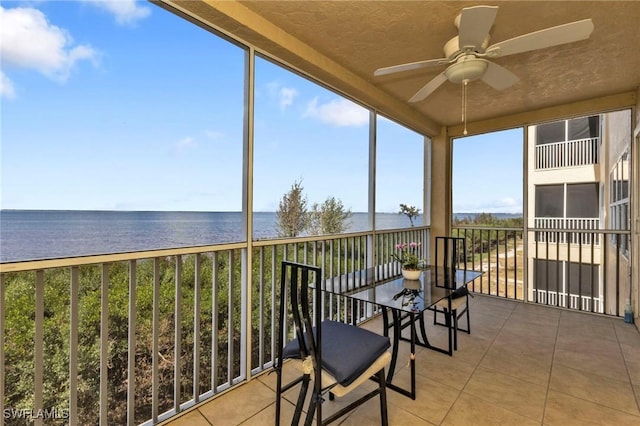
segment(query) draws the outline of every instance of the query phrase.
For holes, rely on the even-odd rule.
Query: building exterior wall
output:
[[[537,144],[537,138],[538,126],[529,126],[527,152],[528,170],[527,189],[528,193],[527,212],[527,223],[529,228],[562,228],[575,225],[574,221],[566,221],[566,205],[562,206],[564,216],[558,220],[537,218],[536,193],[536,187],[543,185],[564,185],[563,194],[565,205],[567,185],[596,182],[600,182],[601,170],[600,162],[596,154],[591,163],[575,166],[553,167],[539,167],[541,163],[537,157],[540,148]],[[602,260],[601,245],[602,239],[596,240],[593,247],[589,244],[579,244],[571,240],[571,236],[541,234],[537,237],[544,243],[536,242],[536,235],[532,234],[528,241],[527,253],[528,277],[528,301],[536,301],[536,260],[549,260],[556,262],[561,271],[558,275],[563,282],[569,263],[591,264],[596,265],[597,277],[599,283],[602,272],[600,266]],[[591,223],[596,229],[601,227],[601,213],[599,218],[593,218],[585,222]],[[576,151],[567,151],[560,155],[576,155]],[[559,145],[568,145],[571,137],[565,137],[565,141]],[[585,242],[590,242],[591,235],[585,234]],[[597,286],[595,291],[599,293],[602,286]],[[553,239],[552,244],[545,243],[549,239]],[[550,286],[541,287],[551,291]],[[602,294],[593,294],[598,298]],[[565,128],[568,120],[564,120]],[[554,275],[553,282],[558,279]],[[565,289],[569,294],[571,289]],[[602,205],[602,198],[598,201]],[[566,301],[557,303],[570,303]],[[551,297],[550,294],[543,297]],[[588,249],[584,250],[581,245]]]
[[[632,118],[629,109],[605,114],[602,121],[602,131],[603,145],[605,154],[601,170],[600,181],[604,183],[603,187],[604,199],[604,227],[611,229],[615,227],[609,206],[615,198],[612,189],[610,176],[616,165],[623,165],[624,174],[622,178],[629,182],[629,175],[630,157],[623,159],[623,154],[628,153],[631,147],[631,122]],[[627,300],[631,301],[631,275],[629,251],[617,246],[615,239],[611,238],[607,240],[606,248],[607,252],[604,274],[611,280],[617,279],[619,284],[617,291],[613,286],[608,286],[608,293],[606,297],[609,302],[607,305],[608,313],[615,313],[614,308],[623,311]]]

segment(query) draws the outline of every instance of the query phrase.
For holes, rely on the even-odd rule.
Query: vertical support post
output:
[[[241,376],[250,379],[251,371],[251,356],[246,356],[252,352],[252,317],[251,301],[252,293],[251,289],[253,282],[252,272],[253,256],[253,182],[254,160],[254,140],[255,78],[255,51],[253,47],[249,47],[245,52],[245,101],[243,151],[243,211],[244,219],[243,223],[247,244],[242,256],[241,299]]]
[[[365,269],[369,269],[378,264],[377,258],[378,254],[376,248],[376,220],[375,216],[376,208],[376,150],[377,142],[376,138],[377,134],[377,114],[374,110],[370,110],[369,117],[369,148],[368,171],[368,222],[369,228],[373,232],[367,235],[367,248],[365,264]]]

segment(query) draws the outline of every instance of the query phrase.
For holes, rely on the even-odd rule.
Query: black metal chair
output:
[[[450,297],[441,300],[435,304],[433,308],[434,314],[434,324],[453,328],[453,350],[457,350],[457,331],[459,330],[470,334],[469,293],[467,287],[462,287],[455,290]],[[463,268],[466,261],[466,242],[465,238],[457,237],[436,236],[435,255],[436,268],[442,267],[444,272],[445,281],[444,286],[455,286],[455,270]],[[460,327],[459,322],[460,318],[466,315],[466,328]],[[438,321],[438,314],[444,315],[444,322]]]
[[[304,424],[311,425],[315,414],[317,426],[329,424],[376,395],[380,397],[381,424],[387,426],[386,386],[384,370],[391,358],[389,338],[349,324],[322,319],[321,268],[284,261],[282,265],[281,276],[277,354],[274,367],[277,374],[275,424],[280,425],[281,398],[284,392],[300,383],[301,387],[291,425],[298,425],[300,420],[310,382],[314,382]],[[322,405],[328,392],[330,399],[343,396],[371,378],[378,382],[378,387],[325,419],[322,415]],[[285,359],[303,374],[287,384],[282,385],[282,369]],[[312,318],[309,291],[310,285],[315,293],[313,310],[315,314]],[[286,333],[292,322],[292,333]],[[288,339],[293,333],[293,340]]]

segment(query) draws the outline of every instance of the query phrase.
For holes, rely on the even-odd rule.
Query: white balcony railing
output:
[[[551,231],[541,231],[536,233],[536,241],[543,242],[566,244],[568,243],[573,244],[600,245],[600,234],[597,232],[600,227],[600,222],[599,218],[564,218],[542,217],[538,217],[534,219],[534,228],[543,229],[548,229]],[[558,232],[563,230],[571,231],[569,232]],[[575,232],[584,230],[589,232]]]
[[[569,304],[567,307],[567,293],[563,292],[559,293],[556,291],[550,291],[538,289],[532,289],[534,297],[533,302],[541,304],[551,305],[576,310],[599,313],[604,313],[604,307],[601,298],[575,294],[568,294]]]
[[[549,169],[580,166],[599,164],[600,144],[600,138],[595,138],[591,138],[559,142],[546,144],[536,145],[535,150],[535,169]]]
[[[0,264],[0,413],[56,413],[65,424],[156,424],[271,367],[275,356],[279,273],[280,261],[289,260],[321,266],[326,279],[340,286],[356,271],[391,263],[396,244],[407,241],[417,241],[426,249],[429,239],[429,227],[276,240],[265,240],[217,245]],[[345,322],[358,322],[371,317],[377,311],[369,304],[350,304],[340,297],[327,296],[322,307],[326,317]],[[0,416],[0,426],[25,423],[15,423]]]

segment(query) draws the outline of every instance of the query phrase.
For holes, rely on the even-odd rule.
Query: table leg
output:
[[[411,382],[411,397],[415,400],[416,389],[415,388],[415,364],[416,342],[416,332],[415,323],[416,319],[414,314],[411,314],[410,318],[411,322],[410,330],[411,334],[410,353],[410,360]]]
[[[400,315],[397,310],[392,309],[392,322],[393,331],[392,356],[386,380],[387,387],[395,391],[411,398],[415,400],[415,336],[416,338],[415,327],[411,328],[412,339],[410,360],[411,376],[411,390],[404,389],[392,383],[393,375],[394,374],[397,361],[399,344],[401,339],[402,325],[402,320]],[[383,307],[383,323],[386,337],[388,337],[388,325],[389,327],[387,307]]]
[[[397,313],[393,310],[392,310],[394,334],[392,344],[392,355],[387,375],[387,383],[390,384],[392,380],[397,360],[399,343],[399,333],[397,327]],[[388,309],[385,307],[383,307],[383,323],[384,333],[385,337],[388,337],[388,329],[389,325],[388,316]]]

